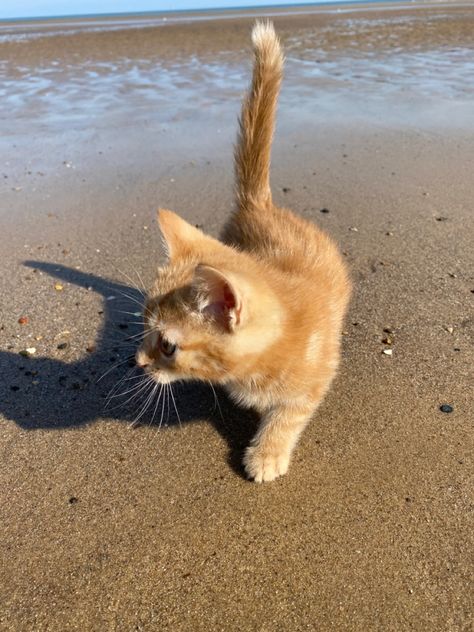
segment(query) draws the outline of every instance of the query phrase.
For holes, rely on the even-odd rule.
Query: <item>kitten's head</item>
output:
[[[265,349],[277,333],[278,310],[275,310],[275,299],[246,256],[208,236],[173,213],[162,209],[159,213],[159,223],[169,257],[168,265],[159,269],[155,283],[147,298],[144,309],[145,329],[143,341],[136,355],[137,364],[159,382],[164,383],[185,379],[208,380],[223,384],[236,376],[242,368],[243,357],[248,364]]]

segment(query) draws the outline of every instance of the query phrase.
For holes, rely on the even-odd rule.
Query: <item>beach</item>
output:
[[[344,327],[340,373],[297,447],[288,475],[270,484],[247,482],[239,462],[256,426],[255,414],[234,406],[222,391],[194,383],[175,386],[175,398],[143,410],[146,400],[129,399],[135,373],[131,360],[141,326],[141,288],[149,286],[164,255],[155,216],[158,207],[169,208],[216,237],[233,205],[232,154],[240,103],[250,76],[249,34],[256,13],[207,14],[0,24],[0,370],[0,630],[87,630],[400,631],[466,632],[474,627],[474,437],[473,433],[474,335],[474,180],[473,7],[467,3],[346,7],[269,11],[285,47],[287,59],[272,160],[273,199],[318,224],[339,243],[350,269],[355,292]]]

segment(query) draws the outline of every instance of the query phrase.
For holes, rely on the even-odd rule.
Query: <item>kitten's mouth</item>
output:
[[[146,369],[147,376],[148,375],[158,383],[164,385],[169,384],[175,380],[172,378],[165,372],[159,369]]]

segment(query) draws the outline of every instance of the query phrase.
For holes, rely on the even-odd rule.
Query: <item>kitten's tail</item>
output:
[[[235,153],[236,192],[240,207],[251,205],[266,206],[272,203],[269,178],[271,147],[275,123],[275,117],[277,102],[282,76],[284,59],[281,46],[272,23],[258,21],[252,31],[252,39],[254,54],[253,74],[250,89],[243,102],[239,131]]]

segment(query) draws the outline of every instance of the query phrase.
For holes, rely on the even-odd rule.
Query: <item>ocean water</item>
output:
[[[170,124],[176,117],[178,108],[182,116],[197,117],[199,112],[217,110],[225,103],[239,103],[249,75],[248,29],[255,12],[245,10],[213,13],[98,17],[10,23],[0,25],[0,131],[6,136],[13,134],[11,121],[20,121],[26,130],[57,130],[66,125],[79,129],[92,126],[125,125],[151,119]],[[301,115],[320,117],[363,118],[420,124],[432,118],[438,124],[452,125],[469,117],[474,110],[474,7],[442,6],[424,10],[391,5],[375,12],[353,7],[341,11],[333,5],[315,14],[306,9],[292,10],[272,9],[264,13],[274,16],[286,50],[286,75],[281,100],[283,110],[292,110],[297,103]],[[224,17],[218,28],[209,24]]]
[[[159,23],[169,21],[178,22],[184,20],[206,20],[214,17],[218,19],[230,19],[237,16],[251,15],[262,12],[268,15],[286,15],[292,12],[301,12],[314,10],[315,7],[329,11],[335,11],[340,12],[350,10],[352,6],[376,4],[383,5],[400,5],[400,0],[315,0],[314,2],[292,3],[278,3],[259,6],[214,6],[209,8],[151,11],[135,11],[116,13],[93,13],[87,14],[80,12],[79,7],[76,12],[68,11],[67,14],[14,17],[2,18],[0,12],[0,30],[7,28],[13,24],[34,28],[36,22],[48,23],[56,26],[60,21],[64,27],[80,28],[88,25],[90,20],[95,21],[95,27],[112,28],[111,21],[115,22],[115,27],[132,23],[140,23],[146,26],[152,21]],[[409,4],[416,0],[407,0]]]

